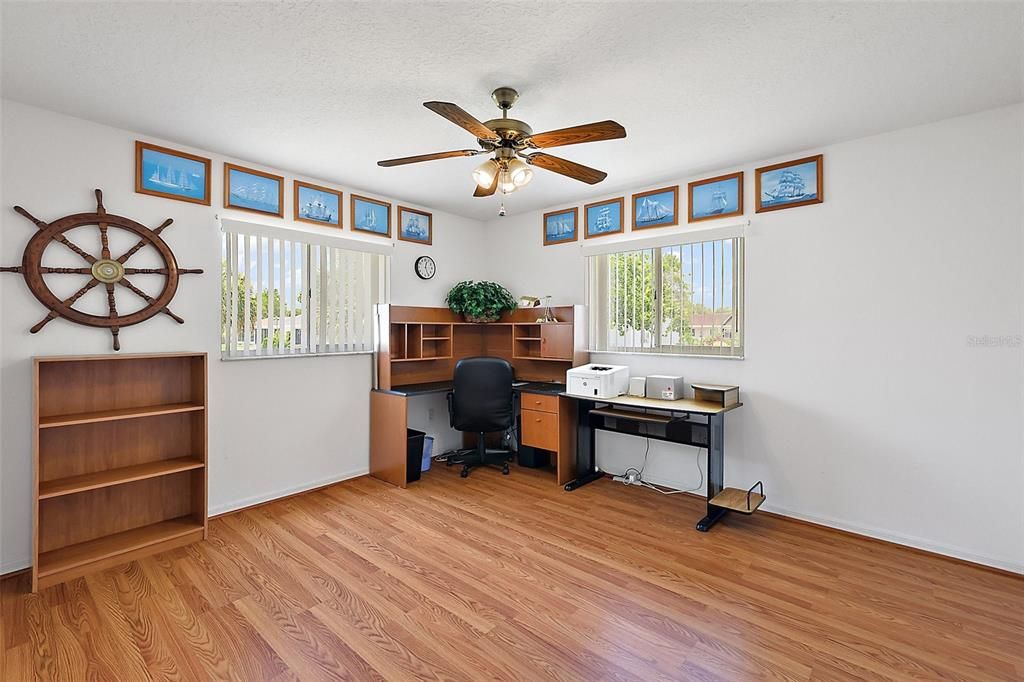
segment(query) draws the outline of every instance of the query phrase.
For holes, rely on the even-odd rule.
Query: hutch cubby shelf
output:
[[[165,354],[40,357],[34,361],[34,461],[35,469],[33,590],[206,538],[207,518],[207,358],[205,353],[173,353]]]
[[[448,324],[398,323],[392,323],[390,327],[392,355],[392,362],[408,362],[450,359],[452,355],[452,338],[453,326]]]

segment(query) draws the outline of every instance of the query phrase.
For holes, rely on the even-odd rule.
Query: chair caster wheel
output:
[[[450,460],[446,459],[445,462],[446,466],[448,467],[452,466],[453,462]]]
[[[467,468],[463,468],[460,473],[460,477],[464,478],[468,477],[469,473],[469,469]]]
[[[502,468],[502,474],[504,475],[508,475],[509,473],[509,467],[506,463]]]

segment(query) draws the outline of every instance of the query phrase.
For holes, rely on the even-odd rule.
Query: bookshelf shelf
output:
[[[164,521],[67,546],[41,554],[37,566],[38,579],[50,584],[63,581],[57,577],[71,571],[109,560],[115,560],[125,554],[180,538],[202,539],[204,524],[189,517],[175,519]]]
[[[109,421],[140,418],[169,414],[204,410],[205,406],[201,404],[189,403],[177,403],[175,404],[157,405],[140,407],[98,411],[54,416],[40,419],[40,428],[50,428]]]
[[[201,459],[190,457],[183,457],[117,468],[103,471],[41,482],[39,489],[39,499],[47,499],[121,484],[203,468],[204,464]]]

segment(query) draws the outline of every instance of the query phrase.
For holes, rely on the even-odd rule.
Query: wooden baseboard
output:
[[[242,507],[214,514],[209,516],[211,520],[217,518],[254,509],[259,507],[289,499],[295,497],[315,492],[349,481],[360,479],[371,475],[367,473],[320,485],[310,488],[290,493],[283,496],[267,500]]]

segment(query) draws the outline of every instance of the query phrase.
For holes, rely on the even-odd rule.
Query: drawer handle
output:
[[[541,405],[543,401],[537,400],[535,402],[536,405]]]
[[[540,422],[543,421],[539,418],[535,418],[535,422]]]

